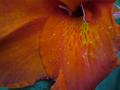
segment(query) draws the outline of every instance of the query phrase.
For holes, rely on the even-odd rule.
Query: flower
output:
[[[59,0],[61,1],[55,0],[18,0],[20,1],[12,0],[0,0],[0,24],[1,28],[0,33],[0,86],[10,87],[12,88],[25,87],[33,84],[37,81],[41,79],[45,79],[50,78],[56,81],[51,88],[54,90],[88,90],[95,89],[96,85],[102,80],[118,65],[117,56],[117,52],[120,48],[116,44],[116,40],[119,42],[116,38],[116,36],[119,36],[119,28],[115,23],[112,17],[112,5],[115,0],[100,0],[102,1],[94,0],[90,1],[84,0]]]

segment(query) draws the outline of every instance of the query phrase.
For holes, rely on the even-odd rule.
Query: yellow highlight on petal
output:
[[[92,44],[93,43],[90,38],[89,35],[89,24],[86,22],[85,22],[81,25],[81,29],[80,33],[84,41],[83,40],[83,44]]]

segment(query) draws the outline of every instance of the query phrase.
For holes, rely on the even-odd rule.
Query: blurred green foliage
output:
[[[119,24],[120,26],[120,18],[116,19],[117,24]]]
[[[120,0],[116,0],[116,4],[119,5],[120,5]]]

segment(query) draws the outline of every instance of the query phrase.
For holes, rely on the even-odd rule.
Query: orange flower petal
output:
[[[51,14],[53,13],[51,12],[53,12],[55,8],[53,7],[56,7],[56,2],[51,1],[48,3],[46,3],[50,0],[22,0],[18,1],[14,0],[10,1],[12,0],[0,0],[0,28],[1,26],[0,33],[0,39],[4,38],[5,37],[16,30],[17,29],[21,27],[25,24],[35,20],[36,19],[40,17],[46,17]]]
[[[45,19],[43,18],[39,18],[41,19],[36,19],[36,20],[27,24],[22,27],[19,28],[14,32],[0,41],[0,86],[11,87],[13,88],[18,87],[22,87],[27,86],[32,84],[38,80],[44,77],[46,77],[46,73],[44,68],[43,67],[41,59],[39,52],[39,33],[41,32],[44,25]]]
[[[41,44],[40,43],[41,50],[41,54],[43,57],[44,64],[48,73],[48,75],[56,79],[56,82],[52,89],[53,90],[88,90],[95,89],[96,85],[108,75],[117,65],[117,56],[114,50],[114,47],[112,37],[113,30],[110,30],[109,26],[113,26],[112,28],[114,28],[113,23],[109,20],[109,18],[104,19],[102,18],[98,19],[98,23],[90,24],[89,33],[86,35],[90,37],[89,38],[91,43],[89,43],[86,45],[84,44],[85,38],[84,39],[84,34],[81,35],[81,27],[82,23],[81,19],[76,18],[78,19],[58,15],[50,17],[49,18],[41,35],[41,40],[40,38]],[[106,24],[106,20],[110,22]],[[104,13],[104,15],[108,15],[106,14]],[[101,22],[102,19],[102,24]]]
[[[50,1],[48,4],[48,0],[22,0],[18,1],[14,0],[1,0],[0,3],[0,48],[0,86],[11,87],[22,87],[27,86],[32,84],[38,80],[45,76],[46,78],[46,73],[44,68],[43,67],[41,59],[39,52],[39,34],[44,26],[45,22],[47,19],[48,15],[51,15],[55,8],[56,2]]]
[[[42,48],[40,46],[39,40],[41,36],[39,35],[43,32],[42,28],[43,28],[45,23],[47,19],[48,18],[44,17],[36,19],[35,20],[23,25],[23,26],[18,28],[13,32],[8,35],[0,40],[0,57],[1,61],[0,62],[0,68],[1,66],[2,70],[0,70],[0,86],[10,87],[15,88],[27,86],[32,84],[38,80],[39,80],[45,77],[52,77],[56,76],[55,72],[53,72],[52,76],[48,76],[48,75],[44,66],[42,63],[43,58],[44,56],[41,57],[41,52],[40,52]],[[57,64],[53,69],[51,66],[51,70],[54,69],[56,70],[57,66]],[[53,58],[51,53],[49,54],[48,55],[52,58]],[[56,62],[55,60],[52,62]],[[48,46],[47,50],[49,48]],[[57,49],[57,48],[58,47],[54,48]],[[46,63],[47,65],[47,62]]]
[[[2,1],[1,8],[6,9],[4,13],[1,9],[2,14],[1,25],[5,25],[0,32],[0,68],[1,66],[0,75],[0,86],[15,87],[22,87],[27,86],[32,84],[36,81],[46,76],[54,79],[56,82],[52,89],[55,90],[81,90],[85,89],[87,90],[94,89],[97,84],[102,80],[110,73],[113,68],[117,66],[117,57],[116,53],[114,49],[114,42],[113,38],[116,34],[115,27],[111,14],[111,10],[112,4],[108,5],[98,5],[97,9],[99,13],[94,16],[94,12],[85,5],[86,17],[89,23],[89,33],[83,33],[82,29],[83,21],[81,21],[81,18],[76,18],[68,17],[64,15],[58,11],[55,12],[54,4],[56,7],[56,2],[53,0],[48,5],[48,0],[31,0],[30,4],[29,1],[25,0],[18,1],[20,2],[6,0]],[[11,12],[15,16],[10,20]],[[11,5],[7,7],[4,6],[7,4]],[[51,4],[52,6],[53,9],[51,9]]]

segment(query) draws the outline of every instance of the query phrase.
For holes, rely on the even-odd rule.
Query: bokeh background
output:
[[[120,68],[116,68],[118,69],[113,70],[113,72],[104,80],[97,86],[96,90],[120,90]],[[1,86],[0,90],[50,90],[50,88],[53,83],[53,81],[52,80],[48,80],[46,81],[40,81],[38,82],[34,85],[30,87],[18,89],[14,89],[2,88]],[[117,13],[119,14],[115,15],[114,16],[116,23],[120,25],[120,0],[116,0],[115,5],[114,3],[115,8],[115,12],[119,12]],[[119,51],[118,56],[120,59],[120,53]]]

